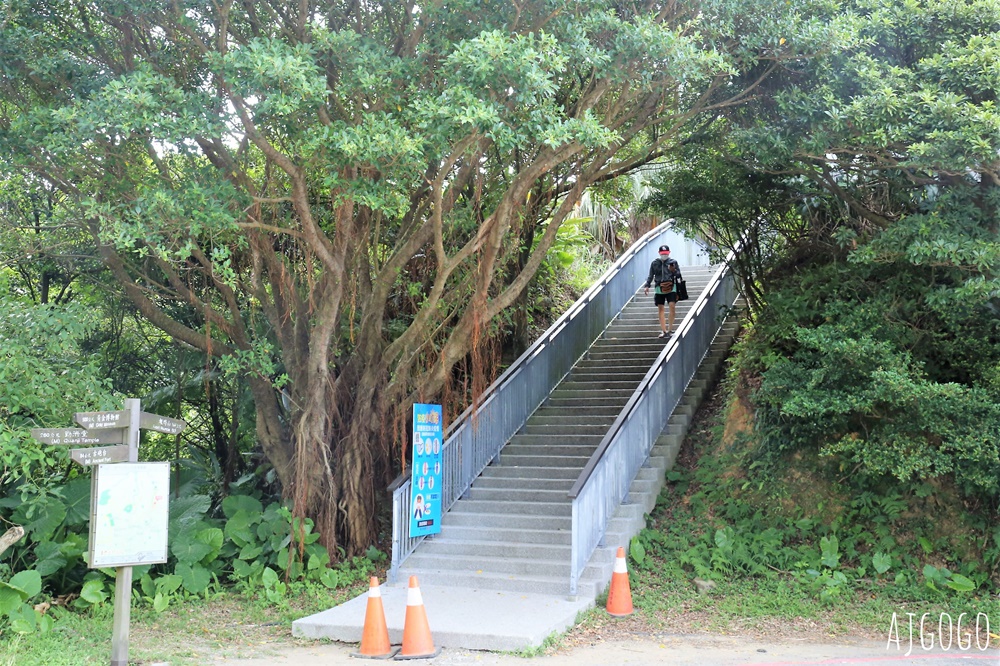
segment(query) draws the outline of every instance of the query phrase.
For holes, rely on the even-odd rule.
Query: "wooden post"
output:
[[[116,568],[116,577],[112,645],[111,666],[128,666],[129,631],[132,579],[132,566],[125,566]],[[140,399],[125,399],[124,409],[129,411],[129,424],[126,433],[126,441],[129,451],[128,462],[133,463],[138,462],[138,453],[141,409]]]

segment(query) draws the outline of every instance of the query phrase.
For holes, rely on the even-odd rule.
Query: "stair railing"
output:
[[[466,409],[447,429],[442,449],[442,514],[448,511],[486,467],[499,456],[502,448],[523,426],[528,418],[562,380],[634,294],[636,285],[647,276],[648,268],[673,223],[665,222],[647,233],[635,243],[533,344],[480,396],[478,407]],[[425,537],[410,535],[411,483],[407,470],[388,487],[393,494],[392,523],[392,559],[388,577],[391,582],[396,582],[399,567]]]
[[[572,522],[570,584],[570,596],[576,596],[579,580],[594,551],[602,542],[612,516],[627,497],[629,487],[648,458],[655,443],[685,391],[737,297],[737,285],[728,267],[734,256],[731,252],[693,305],[599,445],[569,492],[572,503]]]

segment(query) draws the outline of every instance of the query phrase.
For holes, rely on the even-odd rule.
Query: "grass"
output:
[[[330,592],[317,586],[298,587],[296,592],[275,605],[255,596],[244,596],[231,591],[217,594],[209,599],[191,598],[175,602],[162,613],[157,613],[148,606],[133,607],[131,614],[129,655],[131,664],[168,662],[173,666],[204,664],[208,659],[249,657],[278,651],[284,645],[305,643],[291,638],[290,625],[294,619],[334,606],[364,591],[366,585],[359,584]],[[82,613],[58,608],[51,609],[55,622],[53,631],[28,637],[4,635],[0,641],[0,666],[74,666],[107,665],[110,656],[113,610],[110,603]]]

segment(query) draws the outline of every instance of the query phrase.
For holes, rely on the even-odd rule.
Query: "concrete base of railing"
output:
[[[582,590],[596,589],[606,590],[611,578],[614,555],[618,547],[628,547],[632,538],[646,527],[646,518],[653,509],[658,496],[664,485],[666,472],[672,469],[683,441],[691,425],[695,413],[719,378],[723,363],[738,333],[740,326],[740,315],[745,305],[741,298],[720,330],[681,400],[654,446],[649,458],[630,487],[626,502],[620,506],[610,522],[602,545],[597,548],[579,582]]]

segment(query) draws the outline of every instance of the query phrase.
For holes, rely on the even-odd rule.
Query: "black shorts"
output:
[[[658,293],[654,294],[654,301],[655,305],[663,305],[664,303],[668,303],[677,302],[678,298],[678,294],[675,292],[664,294],[660,294]]]

